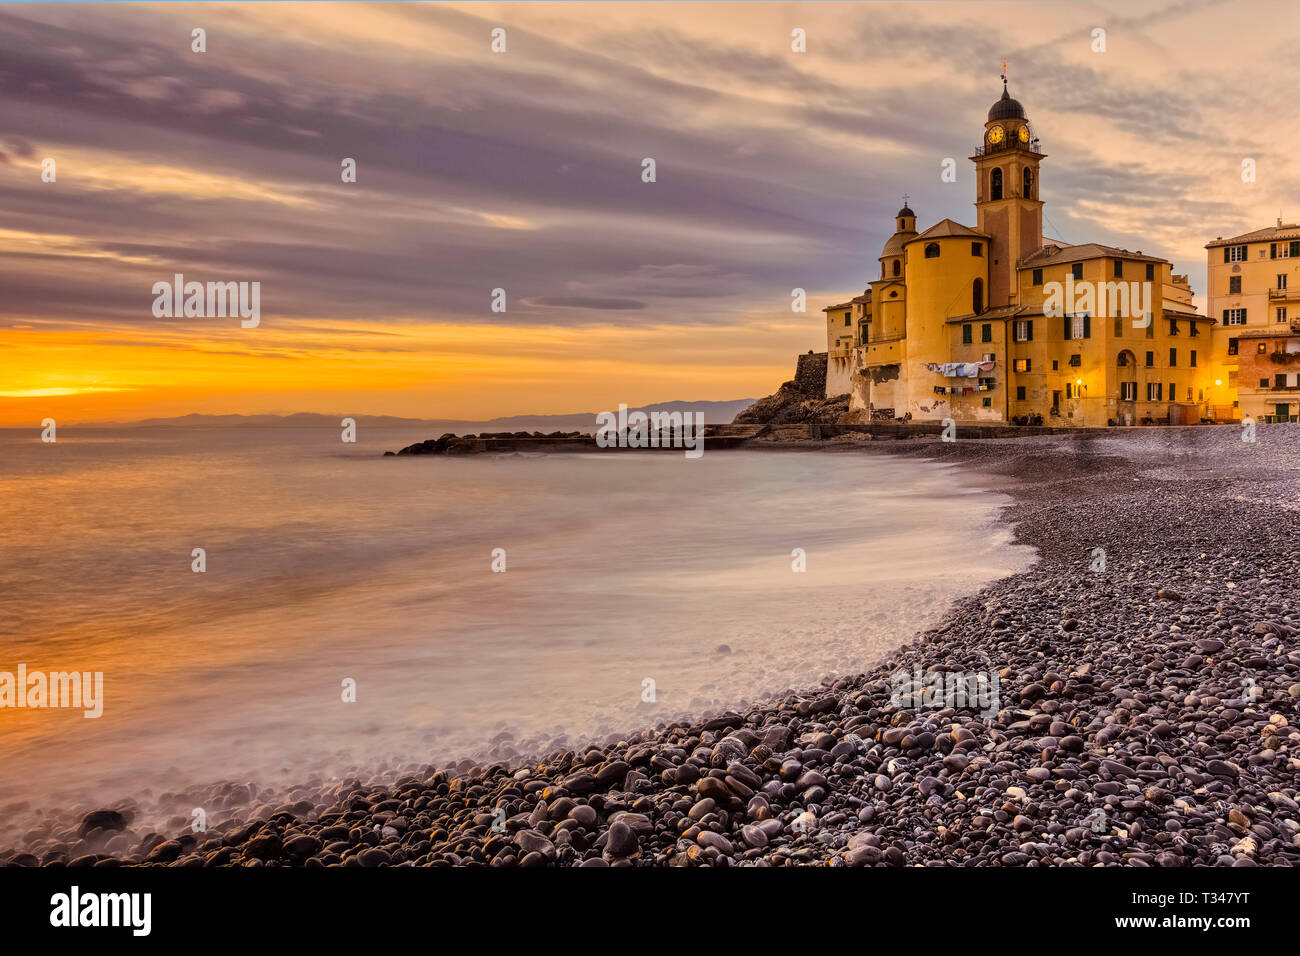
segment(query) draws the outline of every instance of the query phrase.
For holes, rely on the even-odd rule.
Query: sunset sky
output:
[[[314,412],[475,419],[507,414],[579,412],[664,401],[765,396],[792,375],[795,352],[826,347],[821,308],[865,288],[905,191],[923,228],[944,217],[974,222],[970,157],[1008,58],[1011,85],[1042,141],[1046,233],[1068,242],[1099,241],[1166,257],[1188,273],[1204,308],[1205,241],[1300,217],[1294,106],[1300,68],[1291,52],[1300,17],[1293,3],[703,4],[3,4],[0,21],[0,426],[206,413]],[[152,286],[177,272],[188,280],[261,282],[261,326],[245,330],[236,318],[155,318]],[[791,313],[791,288],[808,290],[808,313]],[[958,159],[958,182],[939,181],[944,157]],[[340,182],[342,158],[357,159],[357,183]],[[507,290],[508,312],[489,311],[494,287]],[[807,54],[790,51],[793,28],[807,30]],[[1241,182],[1242,158],[1257,160],[1258,182]],[[507,53],[490,52],[493,28],[507,30]],[[191,53],[192,28],[206,29],[207,52]],[[657,183],[641,182],[642,158],[656,159]],[[1107,29],[1107,52],[1091,51],[1093,28]],[[42,159],[56,160],[57,181],[42,182]]]

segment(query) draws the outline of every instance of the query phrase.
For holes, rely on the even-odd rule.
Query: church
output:
[[[1187,276],[1173,274],[1171,262],[1158,257],[1095,243],[1072,245],[1044,239],[1040,167],[1046,157],[1020,102],[1010,96],[1004,74],[1002,95],[988,111],[981,145],[974,150],[976,224],[971,227],[946,218],[918,232],[917,215],[906,200],[879,255],[879,274],[858,297],[825,308],[827,336],[826,396],[849,395],[852,421],[1016,422],[1068,426],[1195,423],[1206,417],[1213,318],[1197,313]]]

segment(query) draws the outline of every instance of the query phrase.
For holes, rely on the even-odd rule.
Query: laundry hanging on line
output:
[[[931,371],[949,377],[964,377],[969,378],[976,377],[982,372],[992,372],[996,366],[996,362],[981,362],[977,363],[926,363],[925,367]]]

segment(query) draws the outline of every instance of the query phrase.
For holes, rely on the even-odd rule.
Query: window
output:
[[[1259,380],[1259,388],[1268,388],[1269,381],[1265,376]]]
[[[894,259],[892,267],[892,273],[894,277],[898,277],[900,274],[901,263],[899,259]]]
[[[1120,382],[1120,401],[1136,401],[1137,397],[1137,382]]]
[[[993,340],[992,329],[992,324],[982,324],[981,333],[981,343],[988,343]]]
[[[1118,315],[1114,318],[1113,327],[1113,336],[1117,338],[1122,337],[1123,325],[1123,317]]]
[[[1237,245],[1235,246],[1228,246],[1224,248],[1224,262],[1236,262],[1245,261],[1247,254],[1247,245]]]
[[[931,242],[926,245],[924,249],[924,254],[925,258],[938,258],[940,255],[940,248],[939,244],[935,242]]]
[[[1064,340],[1090,338],[1090,315],[1086,313],[1064,316]]]
[[[1279,258],[1288,258],[1290,255],[1290,248],[1288,243],[1275,243],[1270,243],[1270,258],[1276,259]]]
[[[991,200],[999,200],[1003,198],[1003,174],[1001,168],[993,168],[991,175]]]
[[[962,329],[962,344],[972,344],[973,339],[972,332],[972,325],[968,323],[969,324],[963,324]]]
[[[1128,363],[1127,358],[1129,353],[1125,352],[1120,352],[1117,357],[1117,366],[1121,368],[1127,367]]]
[[[1032,285],[1037,286],[1041,286],[1043,283],[1043,270],[1040,268],[1032,270]]]
[[[1177,367],[1177,348],[1169,348],[1169,367]]]
[[[1147,401],[1157,401],[1161,400],[1162,394],[1162,386],[1160,383],[1152,382],[1147,384]]]
[[[984,397],[982,400],[982,406],[987,408],[992,406],[992,401],[991,397]]]
[[[851,326],[851,313],[845,313],[844,318],[844,326]]]
[[[1228,340],[1228,345],[1227,354],[1232,355],[1238,355],[1238,340],[1234,338]]]
[[[1177,320],[1172,317],[1169,321],[1169,335],[1179,335],[1179,330]]]
[[[1300,258],[1300,241],[1291,241],[1289,244],[1289,255],[1293,258]]]
[[[1282,291],[1287,289],[1287,280],[1288,278],[1286,274],[1277,274],[1277,290]]]
[[[1033,340],[1033,320],[1017,320],[1014,325],[1014,340],[1018,342],[1027,342]]]
[[[1026,167],[1023,172],[1023,197],[1029,199],[1033,199],[1033,171]]]
[[[1154,319],[1151,313],[1144,313],[1145,327],[1145,338],[1154,338]]]
[[[1194,320],[1189,320],[1190,337],[1196,337],[1199,335],[1198,326]]]
[[[1277,323],[1287,323],[1287,307],[1278,307],[1276,310],[1276,319]]]
[[[983,246],[982,242],[971,242],[971,252],[972,256],[979,257],[983,257]]]
[[[1197,367],[1197,350],[1190,350],[1190,367]]]
[[[1068,381],[1066,384],[1066,396],[1065,396],[1067,400],[1073,398],[1073,394],[1074,384]]]
[[[1016,392],[1016,401],[1026,401],[1026,386],[1018,386]]]
[[[1240,309],[1227,309],[1223,310],[1223,321],[1225,325],[1246,325],[1247,310],[1243,308]]]
[[[1072,276],[1077,281],[1083,278],[1083,263],[1074,263],[1072,266]]]
[[[1115,259],[1113,265],[1113,277],[1118,278],[1123,278],[1123,260]]]
[[[1285,373],[1275,375],[1274,383],[1274,387],[1279,388],[1285,388],[1287,384],[1287,377]]]
[[[1242,276],[1233,276],[1229,278],[1229,294],[1236,295],[1241,293]]]
[[[1149,368],[1154,367],[1154,351],[1146,351],[1145,356],[1145,367]]]
[[[1014,360],[1014,371],[1020,373],[1028,373],[1031,369],[1031,360],[1027,358],[1022,358]]]
[[[1149,262],[1146,266],[1146,281],[1154,281],[1155,275],[1155,265]]]
[[[1058,360],[1052,360],[1052,370],[1056,372],[1059,368]]]
[[[982,278],[974,278],[972,288],[972,312],[977,315],[984,311],[983,282]],[[990,338],[985,338],[984,341],[990,341]],[[984,327],[989,330],[989,325]]]
[[[991,390],[995,387],[996,381],[992,378],[979,378],[978,383],[981,387],[987,390]]]
[[[1177,401],[1177,397],[1176,384],[1172,382],[1169,384],[1168,399],[1172,402]]]
[[[1235,370],[1230,370],[1228,374],[1228,384],[1230,388],[1236,388],[1238,385],[1238,372]]]
[[[1260,342],[1257,347],[1257,351],[1259,354],[1263,354],[1267,352],[1266,343]]]
[[[1081,367],[1081,355],[1076,354],[1070,356],[1069,361],[1069,367]]]

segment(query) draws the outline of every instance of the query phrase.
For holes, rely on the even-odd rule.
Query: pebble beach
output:
[[[220,811],[201,833],[179,818],[171,828],[138,828],[131,806],[56,813],[0,853],[0,864],[24,866],[926,866],[1289,866],[1300,863],[1300,716],[1300,614],[1295,589],[1300,562],[1300,426],[1264,425],[1248,443],[1238,427],[1140,429],[987,440],[905,440],[771,450],[772,454],[917,455],[958,464],[1013,498],[1003,517],[1040,556],[1035,565],[958,602],[944,622],[863,673],[842,675],[749,709],[636,731],[524,764],[434,766],[415,764],[368,779],[318,780],[273,793],[249,783],[226,783],[196,797]],[[898,696],[915,678],[956,674],[997,675],[995,710]]]

